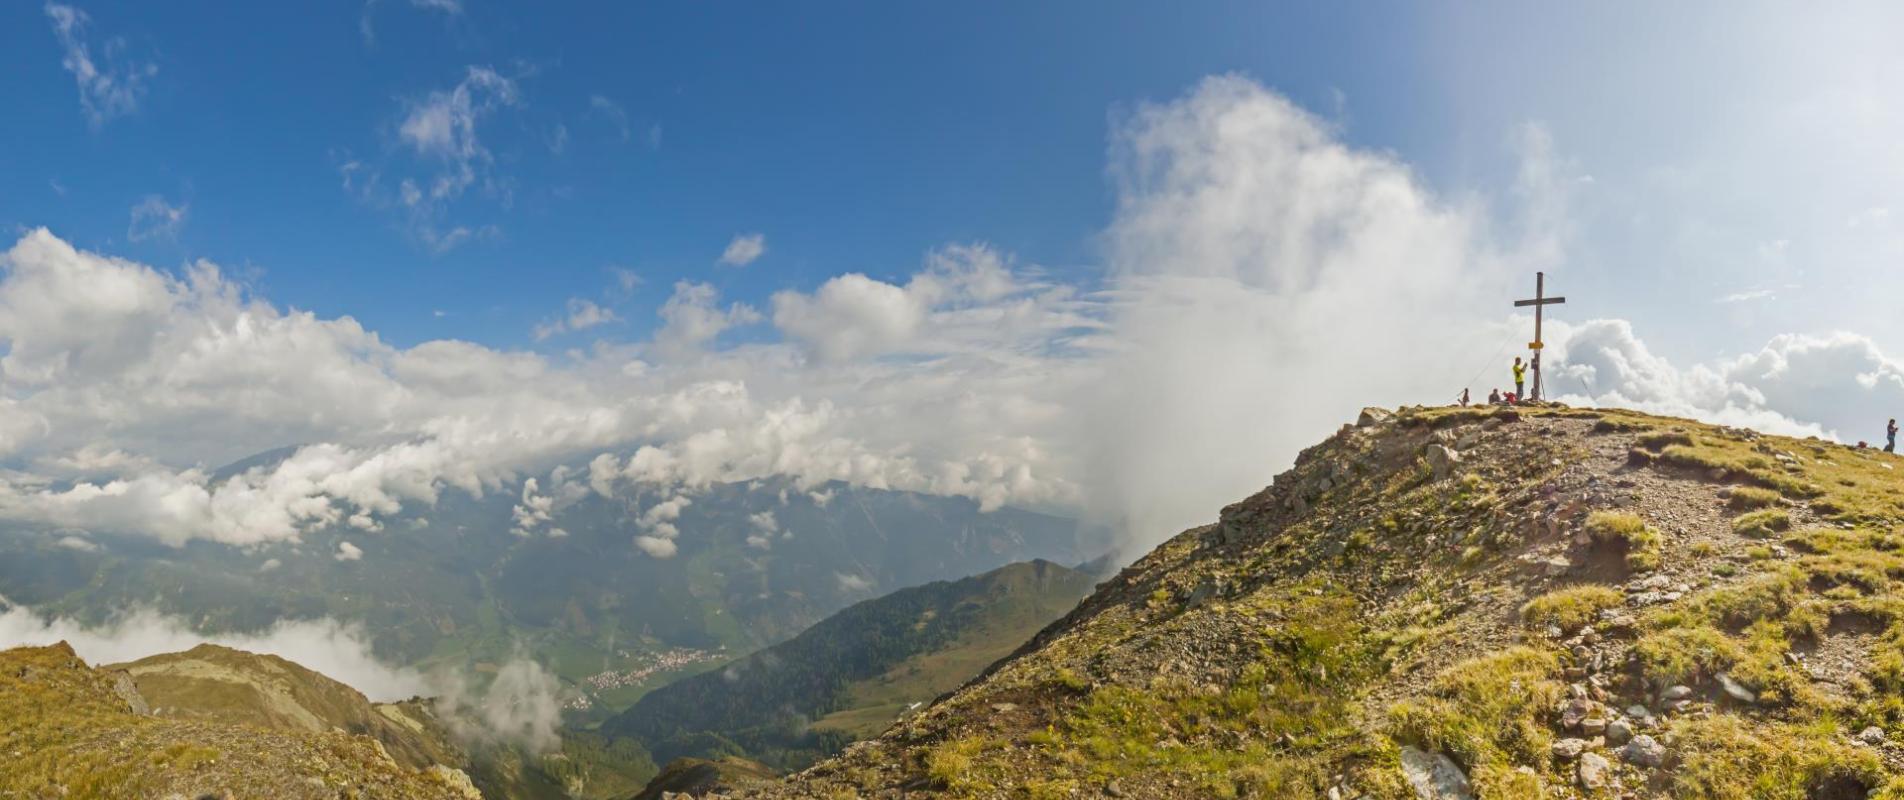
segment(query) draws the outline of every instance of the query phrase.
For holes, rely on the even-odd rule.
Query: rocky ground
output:
[[[770,786],[715,793],[739,797],[975,797],[1816,798],[1904,797],[1904,640],[1904,539],[1893,531],[1904,513],[1894,456],[1623,412],[1549,408],[1374,410],[1300,457],[1270,488],[1223,510],[1218,523],[1184,532],[1104,584],[1076,610],[970,684],[842,756]]]

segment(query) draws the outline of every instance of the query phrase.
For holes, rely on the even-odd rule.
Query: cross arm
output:
[[[1553,304],[1561,304],[1565,302],[1565,297],[1546,298],[1514,301],[1514,306],[1519,307],[1533,306]]]

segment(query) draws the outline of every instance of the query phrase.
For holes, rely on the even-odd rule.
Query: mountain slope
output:
[[[1819,800],[1904,797],[1904,751],[1893,743],[1904,726],[1904,538],[1904,461],[1883,453],[1621,412],[1550,408],[1375,411],[1300,457],[1270,488],[1223,510],[1219,522],[1181,533],[1124,571],[988,673],[872,741],[774,785],[729,793],[741,797],[915,797],[928,792],[970,797],[1781,798]]]
[[[428,713],[396,704],[373,704],[356,690],[283,658],[206,644],[184,652],[155,655],[126,664],[103,666],[102,670],[126,672],[156,715],[172,719],[203,720],[275,730],[318,733],[336,730],[375,738],[396,761],[417,770],[437,764],[460,766],[462,756],[433,719],[421,719]]]
[[[88,666],[65,644],[0,651],[0,752],[6,755],[0,774],[0,797],[115,797],[432,798],[471,798],[479,796],[463,774],[438,767],[418,770],[397,763],[371,738],[340,732],[259,728],[217,720],[155,717],[142,712],[148,706],[131,681]]]
[[[709,757],[744,753],[781,768],[800,768],[856,738],[878,734],[909,705],[926,702],[966,681],[1072,607],[1092,588],[1091,576],[1043,560],[1009,565],[975,577],[906,589],[850,607],[789,640],[719,669],[660,688],[602,727],[604,733],[638,738],[662,761],[681,756]]]

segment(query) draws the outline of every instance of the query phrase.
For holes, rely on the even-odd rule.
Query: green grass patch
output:
[[[1576,631],[1593,621],[1602,610],[1620,606],[1624,601],[1624,593],[1613,587],[1596,584],[1588,584],[1553,591],[1530,600],[1522,606],[1521,613],[1525,621],[1536,626],[1555,625],[1568,632]]]
[[[1585,523],[1586,529],[1593,540],[1603,543],[1617,543],[1624,547],[1625,559],[1628,568],[1636,571],[1649,571],[1659,568],[1661,556],[1661,537],[1636,514],[1628,512],[1602,510],[1592,512]]]
[[[1485,796],[1522,796],[1493,790],[1514,785],[1523,779],[1512,776],[1520,765],[1549,763],[1553,735],[1543,719],[1564,697],[1565,687],[1558,679],[1558,657],[1552,652],[1523,646],[1458,664],[1439,675],[1426,697],[1395,704],[1388,712],[1390,737],[1432,751],[1445,753],[1465,766]]]
[[[1847,745],[1844,732],[1830,722],[1801,725],[1772,723],[1755,724],[1730,715],[1682,720],[1674,725],[1675,746],[1680,762],[1670,779],[1674,797],[1717,800],[1744,798],[1759,800],[1804,800],[1821,797],[1865,797],[1869,791],[1887,784],[1883,762],[1872,749]]]
[[[1781,509],[1766,508],[1741,515],[1733,520],[1732,526],[1734,533],[1753,538],[1770,538],[1791,528],[1792,522],[1789,513]]]
[[[1727,498],[1727,506],[1733,510],[1748,511],[1771,507],[1781,502],[1783,496],[1774,490],[1758,487],[1739,487],[1732,490]]]

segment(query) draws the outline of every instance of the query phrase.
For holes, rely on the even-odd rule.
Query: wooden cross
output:
[[[1528,399],[1537,400],[1541,397],[1541,373],[1539,363],[1540,351],[1545,347],[1541,337],[1542,311],[1543,306],[1553,304],[1564,304],[1565,297],[1545,297],[1544,292],[1544,272],[1537,272],[1536,297],[1532,299],[1518,300],[1513,303],[1515,307],[1531,306],[1535,308],[1535,331],[1534,340],[1527,345],[1534,353],[1532,364],[1534,372],[1533,389]]]

